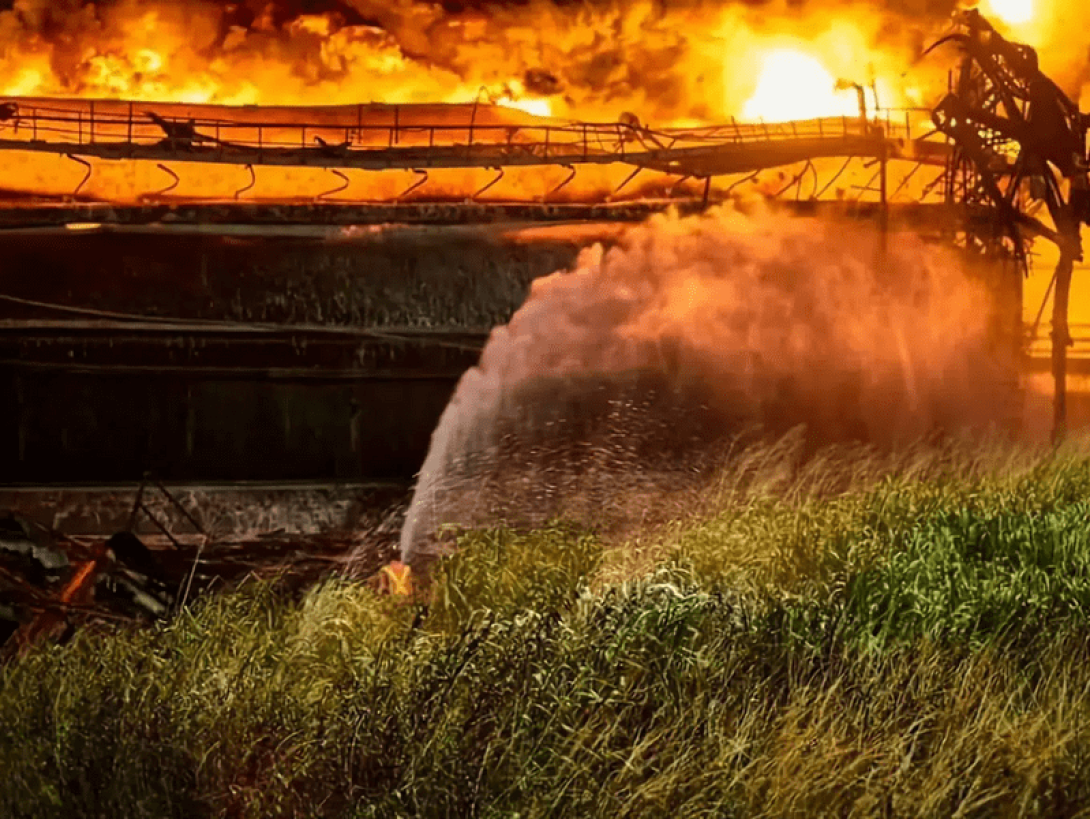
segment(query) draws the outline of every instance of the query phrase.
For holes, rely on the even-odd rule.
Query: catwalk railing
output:
[[[0,150],[37,151],[90,158],[343,168],[373,170],[621,163],[701,177],[738,172],[825,156],[904,157],[941,164],[946,158],[945,143],[923,141],[925,127],[907,111],[886,111],[865,121],[858,117],[841,117],[782,123],[726,123],[709,127],[652,129],[636,122],[588,123],[538,118],[495,105],[361,105],[326,107],[235,107],[86,100],[23,98],[0,103]]]

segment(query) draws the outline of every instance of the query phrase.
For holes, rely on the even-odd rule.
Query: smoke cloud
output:
[[[804,424],[808,445],[858,441],[885,448],[915,442],[938,431],[982,430],[1004,420],[1002,372],[988,345],[989,297],[961,268],[955,257],[910,235],[893,235],[886,250],[875,232],[857,224],[719,211],[698,218],[659,217],[630,231],[614,249],[588,248],[574,268],[539,281],[509,324],[494,331],[478,366],[463,377],[434,434],[401,538],[405,561],[429,560],[438,549],[433,534],[443,524],[469,525],[500,520],[530,524],[578,506],[594,522],[642,508],[655,497],[708,478],[736,437],[757,427],[776,435]]]
[[[13,9],[0,14],[0,93],[7,95],[78,95],[242,104],[302,104],[315,101],[471,102],[484,86],[493,97],[548,97],[555,115],[611,120],[627,110],[659,123],[717,120],[736,113],[753,88],[753,64],[760,50],[787,42],[818,42],[832,72],[865,83],[873,74],[896,79],[948,16],[951,2],[882,7],[860,2],[759,3],[560,3],[550,2],[461,4],[376,0],[247,2],[226,5],[208,0],[99,0],[15,0]]]

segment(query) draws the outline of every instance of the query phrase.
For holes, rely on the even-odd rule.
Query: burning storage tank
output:
[[[511,318],[533,280],[571,266],[579,250],[661,210],[700,211],[721,202],[770,198],[795,213],[871,218],[884,229],[1013,254],[1012,270],[1025,261],[984,198],[962,202],[963,190],[981,191],[972,159],[929,117],[953,60],[934,55],[906,74],[928,36],[950,22],[872,6],[807,7],[781,16],[745,4],[598,11],[543,3],[452,11],[438,4],[396,5],[351,0],[307,15],[287,3],[225,8],[213,3],[129,3],[68,8],[28,2],[0,15],[0,38],[8,42],[0,147],[9,157],[4,303],[11,325],[5,393],[12,481],[134,479],[146,470],[181,479],[335,479],[410,475],[423,458],[426,437],[460,374],[474,363],[489,330]],[[992,276],[994,343],[1021,350],[1022,279],[1007,272]],[[1060,12],[1043,4],[1025,24],[1017,11],[995,3],[1004,32],[1026,31],[1051,44]],[[1002,160],[1004,195],[1021,189]]]
[[[172,481],[329,481],[400,480],[412,475],[424,457],[428,437],[462,371],[473,364],[490,327],[505,320],[522,299],[530,281],[569,264],[579,246],[563,238],[527,244],[506,239],[502,231],[423,225],[345,231],[335,228],[301,232],[290,225],[160,226],[119,225],[35,233],[16,229],[0,236],[6,262],[0,272],[6,321],[4,378],[0,398],[4,418],[2,482],[35,484],[139,481],[146,472]]]
[[[980,10],[945,8],[928,17],[911,4],[650,4],[372,2],[368,0],[221,4],[208,1],[66,3],[20,0],[0,20],[0,151],[7,169],[0,204],[1,377],[3,504],[111,535],[133,521],[154,478],[198,484],[187,493],[221,498],[195,517],[176,503],[174,523],[236,535],[250,546],[288,520],[355,528],[365,481],[419,479],[400,547],[410,563],[434,557],[439,524],[535,520],[576,503],[600,517],[700,482],[738,435],[758,428],[773,435],[805,423],[811,446],[843,440],[886,446],[949,429],[1018,423],[1029,366],[1051,371],[1057,433],[1078,413],[1079,339],[1080,234],[1086,198],[1085,121],[1078,108],[1087,55],[1069,40],[1087,11],[1052,0],[987,0]],[[392,550],[399,518],[384,511],[378,529]],[[107,553],[99,549],[83,564],[88,585]],[[109,492],[136,496],[129,515]],[[368,541],[371,563],[390,556]]]

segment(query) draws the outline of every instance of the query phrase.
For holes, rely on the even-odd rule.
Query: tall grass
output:
[[[295,604],[261,583],[205,601],[157,630],[80,635],[70,646],[44,648],[0,673],[0,816],[611,816],[1073,816],[1090,812],[1090,527],[1086,527],[1090,464],[1079,457],[984,457],[947,452],[892,465],[849,453],[827,459],[822,469],[780,459],[726,478],[698,518],[643,536],[640,561],[582,529],[560,524],[527,534],[507,530],[465,533],[457,554],[438,567],[429,610],[380,598],[358,583],[330,581]]]

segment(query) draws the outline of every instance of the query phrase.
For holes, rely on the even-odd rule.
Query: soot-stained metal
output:
[[[1089,118],[1039,67],[1038,54],[1029,46],[1008,41],[975,9],[960,14],[956,32],[935,44],[957,43],[964,55],[950,92],[933,111],[936,128],[949,137],[953,150],[946,176],[947,201],[971,208],[988,207],[995,217],[986,224],[966,222],[964,240],[970,249],[1001,259],[1012,258],[1014,274],[1020,277],[1027,273],[1026,228],[1050,239],[1059,249],[1059,261],[1053,277],[1052,362],[1054,389],[1053,438],[1062,439],[1066,431],[1067,348],[1072,344],[1068,321],[1069,295],[1074,262],[1082,260],[1081,225],[1090,222],[1090,191],[1086,137]],[[1025,206],[1033,200],[1045,202],[1054,228],[1049,228],[1025,213]],[[1009,161],[1010,153],[1017,152],[1013,165]]]

